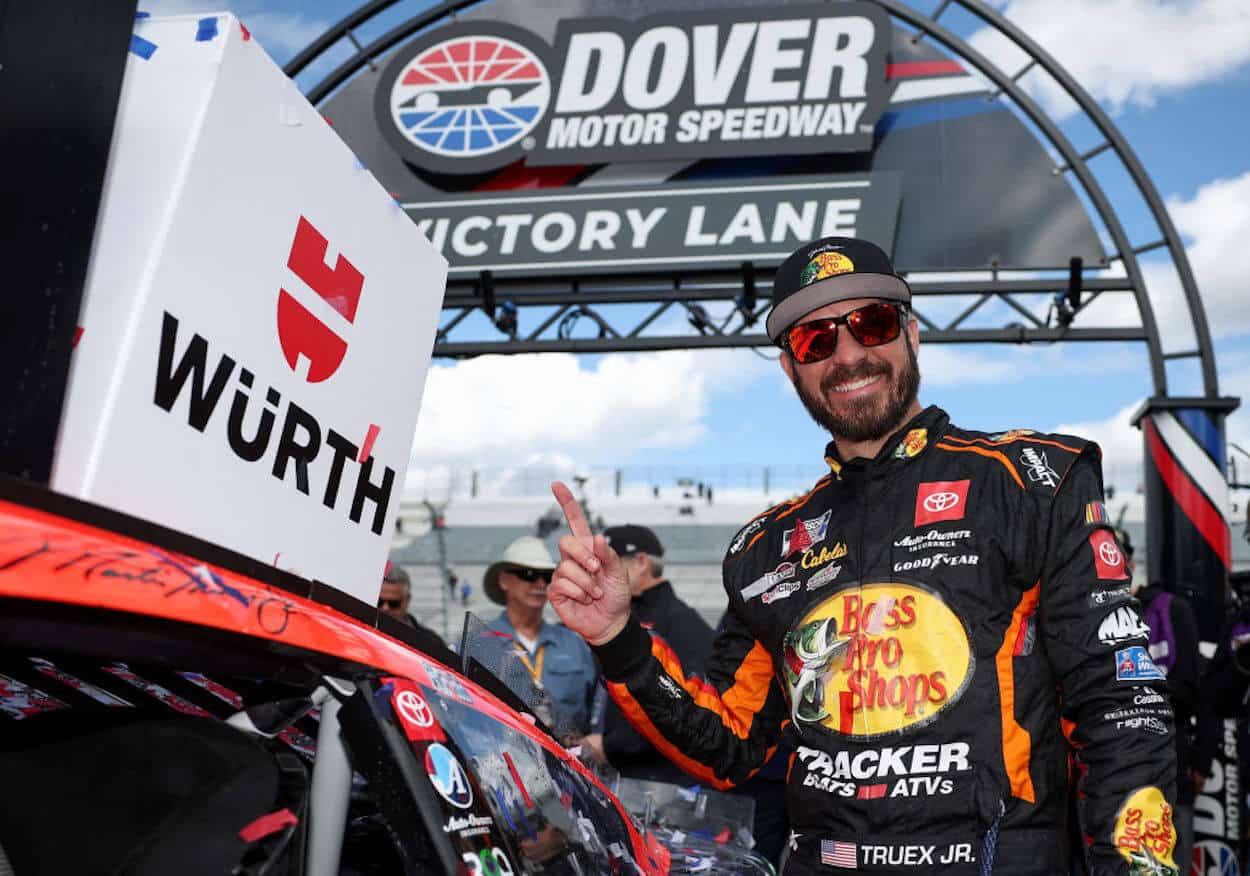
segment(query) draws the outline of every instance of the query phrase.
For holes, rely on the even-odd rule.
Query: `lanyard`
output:
[[[525,666],[533,681],[539,688],[543,687],[541,679],[545,653],[545,643],[537,648],[534,661],[532,663],[523,646],[514,640],[514,646],[519,657]]]

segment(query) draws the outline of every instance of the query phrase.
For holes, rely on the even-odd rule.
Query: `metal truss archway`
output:
[[[1073,264],[1068,272],[1035,272],[1028,265],[991,264],[971,279],[927,278],[924,272],[909,272],[916,298],[915,311],[926,343],[1027,343],[1126,341],[1146,343],[1154,396],[1168,396],[1167,362],[1187,359],[1199,367],[1203,396],[1214,403],[1218,396],[1218,380],[1207,320],[1182,243],[1155,187],[1128,143],[1090,95],[1049,54],[983,0],[943,0],[927,15],[898,0],[873,0],[913,34],[913,40],[931,39],[994,85],[987,99],[1008,101],[1032,124],[1058,161],[1055,174],[1071,174],[1105,231],[1114,252],[1102,265]],[[769,345],[760,320],[768,307],[773,272],[745,263],[740,272],[561,278],[525,281],[494,279],[486,272],[473,283],[449,283],[434,355],[446,357],[553,351],[601,352]],[[356,35],[401,0],[372,0],[331,28],[288,63],[286,73],[294,78],[337,47],[349,46],[350,56],[306,90],[310,100],[317,104],[411,36],[485,0],[449,0],[420,13],[364,45]],[[1138,257],[1158,249],[1166,252],[1184,295],[1195,343],[1192,348],[1165,351]],[[1115,156],[1145,202],[1159,233],[1145,242],[1131,241],[1112,202],[1088,165],[1104,152]],[[1071,98],[1102,139],[1095,147],[1080,152],[1051,117],[1020,83],[1034,69],[1045,72]],[[1029,60],[1018,70],[1005,72],[939,21],[953,7],[963,8],[1023,52]],[[1103,295],[1132,293],[1141,320],[1138,326],[1101,324],[1089,314],[1089,305]],[[482,310],[499,329],[490,338],[467,337],[466,320]],[[928,313],[944,299],[965,302],[957,314],[940,317]],[[999,302],[1018,315],[1007,325],[985,319]],[[660,319],[675,311],[686,319]]]

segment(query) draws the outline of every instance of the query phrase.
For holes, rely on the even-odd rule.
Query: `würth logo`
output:
[[[185,415],[187,426],[220,442],[242,463],[262,463],[272,476],[306,496],[315,497],[325,508],[334,510],[342,493],[351,495],[347,516],[353,523],[361,524],[367,504],[372,504],[374,512],[368,526],[373,535],[381,536],[397,472],[366,449],[365,453],[339,431],[294,400],[286,399],[276,387],[258,382],[259,374],[225,353],[211,351],[208,339],[183,327],[179,344],[180,322],[172,313],[163,313],[155,372],[153,403],[179,418]],[[311,358],[310,380],[328,364],[324,358]],[[323,373],[328,378],[338,362]],[[233,398],[226,392],[233,383]]]
[[[305,217],[300,216],[287,265],[300,281],[346,321],[340,331],[354,323],[365,277],[343,254],[339,255],[333,268],[326,263],[328,241]],[[337,371],[346,355],[348,342],[296,298],[303,290],[291,284],[298,292],[294,294],[283,287],[279,290],[277,320],[279,340],[288,365],[298,373],[298,361],[302,357],[308,360],[307,381],[313,383],[325,381]]]

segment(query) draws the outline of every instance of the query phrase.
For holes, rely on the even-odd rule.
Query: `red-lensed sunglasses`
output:
[[[899,303],[880,301],[862,306],[840,316],[812,320],[794,325],[784,334],[785,344],[796,361],[803,365],[826,360],[835,353],[839,325],[845,325],[853,338],[863,347],[876,347],[893,341],[900,336],[907,309]]]

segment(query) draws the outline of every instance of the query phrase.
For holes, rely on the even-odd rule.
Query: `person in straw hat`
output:
[[[603,719],[606,697],[592,653],[582,638],[565,627],[544,622],[543,611],[547,604],[546,590],[556,564],[544,543],[533,536],[523,536],[510,544],[499,561],[488,567],[484,577],[484,592],[494,602],[504,606],[504,610],[487,628],[511,638],[518,657],[535,683],[550,696],[554,711],[551,724],[567,746],[582,745],[592,759],[602,760]]]

